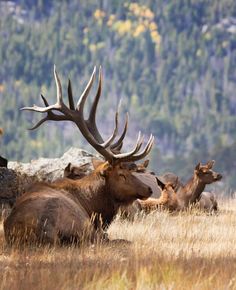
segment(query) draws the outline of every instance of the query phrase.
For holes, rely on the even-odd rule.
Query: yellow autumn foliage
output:
[[[149,30],[152,31],[157,30],[157,24],[155,22],[151,22],[149,25]]]
[[[42,148],[43,144],[42,141],[35,140],[31,140],[30,142],[30,146],[34,148],[38,148],[36,149]]]
[[[117,21],[114,25],[114,29],[119,33],[117,34],[123,35],[130,32],[132,27],[132,24],[131,20],[127,19],[128,20],[122,21],[121,20]]]
[[[101,49],[105,46],[105,43],[103,42],[99,42],[95,44],[91,44],[89,45],[89,49],[91,52],[95,52]]]
[[[158,45],[159,45],[161,41],[161,37],[159,33],[156,31],[151,31],[150,35],[151,34],[152,41]]]
[[[145,18],[152,19],[154,18],[154,13],[148,8],[147,7],[144,11],[143,15]]]
[[[107,20],[107,24],[110,28],[112,26],[115,20],[115,15],[113,14],[112,13],[109,17],[108,22]]]
[[[4,92],[5,90],[5,86],[2,84],[0,84],[0,93]]]
[[[14,84],[15,84],[16,87],[19,87],[21,84],[21,80],[16,80]]]
[[[86,34],[89,32],[89,28],[87,27],[86,26],[83,30],[83,33]]]
[[[91,44],[89,45],[89,49],[91,52],[95,52],[97,49],[96,44]]]
[[[154,18],[154,14],[148,7],[144,5],[140,5],[137,3],[132,3],[129,5],[129,9],[133,14],[134,15],[140,17],[146,18],[148,19],[152,19]]]
[[[133,35],[135,37],[137,37],[141,34],[146,31],[146,29],[144,25],[143,24],[139,24],[134,30]]]
[[[110,28],[115,31],[121,36],[129,34],[135,38],[139,37],[139,36],[145,32],[149,32],[153,42],[158,45],[159,45],[161,41],[161,37],[158,32],[157,25],[154,21],[155,14],[145,5],[141,5],[135,2],[131,3],[125,2],[124,7],[129,10],[128,19],[124,20],[118,20],[114,14],[109,15],[111,16],[106,15],[104,11],[98,9],[94,12],[94,16],[100,26],[106,18],[106,25]],[[94,43],[89,46],[90,51],[96,51],[98,48]]]
[[[96,9],[94,13],[94,16],[96,20],[100,20],[104,18],[106,16],[105,12],[99,9]]]

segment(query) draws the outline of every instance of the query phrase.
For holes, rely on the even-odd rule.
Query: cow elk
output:
[[[126,153],[119,153],[126,133],[128,122],[127,118],[121,136],[115,141],[118,129],[118,111],[115,116],[115,127],[111,136],[105,142],[96,127],[96,111],[101,92],[102,79],[100,68],[99,73],[99,80],[97,92],[87,120],[84,119],[84,106],[95,77],[96,67],[90,79],[77,104],[75,106],[70,80],[68,86],[68,93],[69,107],[64,103],[60,79],[54,66],[54,74],[57,91],[57,102],[53,105],[49,105],[46,99],[42,96],[45,107],[35,106],[22,108],[26,110],[48,114],[31,129],[37,128],[47,120],[60,121],[71,121],[75,123],[84,137],[93,148],[104,157],[105,161],[94,161],[94,170],[88,175],[80,179],[74,179],[63,178],[52,183],[40,183],[33,185],[29,191],[18,198],[10,214],[4,222],[5,240],[10,244],[20,245],[25,244],[36,244],[79,243],[86,241],[108,240],[104,230],[111,222],[121,205],[130,204],[136,199],[147,199],[152,193],[151,188],[138,179],[134,174],[134,169],[127,167],[126,163],[133,163],[145,157],[151,150],[155,138],[151,135],[145,147],[142,151],[143,138],[140,133],[133,149]]]
[[[213,166],[215,162],[213,160],[207,162],[205,166],[200,163],[199,162],[195,168],[193,176],[190,179],[184,186],[180,184],[178,189],[177,192],[177,196],[179,205],[181,208],[185,208],[196,203],[197,202],[201,199],[201,195],[203,192],[207,184],[211,184],[222,179],[222,175],[212,170]]]

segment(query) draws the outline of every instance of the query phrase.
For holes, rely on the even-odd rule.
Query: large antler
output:
[[[115,115],[115,126],[112,134],[105,142],[103,139],[97,128],[96,121],[96,110],[100,98],[102,82],[101,67],[99,70],[99,83],[97,91],[89,116],[87,120],[84,119],[84,106],[95,77],[96,71],[96,67],[95,67],[88,83],[81,96],[76,106],[75,107],[70,79],[68,85],[68,93],[69,107],[63,102],[61,82],[54,66],[54,74],[57,91],[57,102],[53,105],[49,105],[46,99],[41,94],[45,107],[39,107],[35,105],[32,107],[25,107],[21,109],[43,113],[47,113],[46,117],[40,120],[32,129],[36,129],[47,120],[60,121],[71,121],[75,123],[85,138],[108,162],[112,164],[125,161],[136,161],[145,157],[151,150],[155,138],[151,135],[144,149],[140,152],[139,152],[143,143],[143,138],[139,132],[137,141],[133,149],[127,153],[114,153],[119,151],[122,146],[124,138],[126,134],[128,125],[128,115],[127,117],[123,131],[119,139],[113,143],[117,135],[118,129],[118,110]],[[60,116],[53,111],[57,111],[61,113]]]

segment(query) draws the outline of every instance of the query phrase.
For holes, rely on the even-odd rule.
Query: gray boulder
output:
[[[67,165],[71,162],[75,165],[79,166],[85,163],[90,163],[92,170],[91,158],[96,157],[87,151],[75,148],[71,148],[59,158],[40,158],[36,160],[32,160],[30,163],[10,162],[8,164],[8,168],[0,168],[0,203],[6,203],[13,204],[17,196],[25,192],[30,185],[36,182],[44,181],[45,182],[51,182],[64,176],[64,170]]]

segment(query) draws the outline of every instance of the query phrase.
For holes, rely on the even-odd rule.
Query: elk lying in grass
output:
[[[118,130],[118,112],[116,113],[114,130],[110,138],[105,142],[99,132],[96,125],[95,118],[97,105],[100,97],[102,80],[101,77],[101,70],[99,70],[99,83],[97,93],[92,106],[88,120],[84,120],[84,105],[95,77],[95,69],[76,107],[74,103],[70,80],[68,88],[69,107],[63,102],[61,82],[54,67],[54,73],[57,90],[57,103],[50,106],[44,97],[42,96],[45,106],[45,108],[35,106],[23,108],[25,109],[42,113],[46,112],[47,116],[42,119],[32,129],[38,128],[41,124],[48,120],[61,121],[65,120],[74,122],[77,126],[87,141],[104,157],[106,161],[94,162],[94,171],[81,179],[74,180],[65,178],[50,184],[46,183],[40,183],[33,185],[29,191],[18,198],[11,213],[4,222],[4,228],[6,241],[10,244],[14,243],[19,245],[31,243],[40,244],[47,243],[51,244],[60,243],[69,243],[85,241],[94,241],[108,238],[103,230],[109,225],[121,205],[132,203],[136,198],[143,199],[148,198],[152,193],[150,187],[146,185],[133,175],[133,169],[127,168],[126,163],[132,163],[145,157],[151,150],[154,140],[152,134],[144,149],[140,152],[142,141],[140,134],[133,150],[127,153],[113,153],[120,149],[127,130],[128,120],[126,119],[124,130],[120,137],[116,142],[114,141]],[[57,115],[55,111],[62,113]]]
[[[203,165],[199,162],[195,168],[193,176],[190,179],[184,186],[180,184],[178,189],[177,190],[178,201],[181,208],[185,208],[201,200],[201,196],[207,184],[211,184],[222,179],[222,175],[212,170],[213,166],[215,162],[212,160],[213,161],[208,161],[206,165]]]
[[[208,161],[206,165],[202,165],[199,163],[195,168],[193,175],[188,182],[184,186],[180,181],[179,183],[178,177],[171,173],[166,174],[162,178],[164,185],[158,184],[161,189],[161,197],[158,199],[150,198],[144,201],[140,201],[141,208],[145,210],[145,206],[149,207],[151,203],[153,208],[158,208],[161,200],[163,200],[163,196],[166,197],[165,208],[169,208],[171,210],[181,210],[185,209],[191,205],[198,203],[199,208],[203,210],[209,210],[207,211],[217,210],[217,202],[213,194],[203,192],[206,185],[221,180],[222,175],[213,171],[212,168],[214,164],[214,161]],[[165,183],[170,186],[169,187],[168,195],[167,195],[164,187]],[[170,189],[171,186],[173,190]],[[168,198],[170,200],[167,202]]]
[[[156,191],[156,181],[151,183],[150,182],[150,176],[155,179],[156,178],[152,176],[156,173],[147,171],[148,163],[149,165],[149,160],[145,160],[144,162],[136,164],[136,163],[131,162],[123,163],[123,167],[127,167],[125,168],[131,170],[135,173],[132,173],[143,182],[146,183],[144,184],[149,183],[150,188],[151,186],[152,191]],[[73,165],[69,163],[64,170],[64,177],[66,177],[72,179],[81,179],[83,175],[88,175],[89,163],[85,163],[85,164],[79,166]],[[119,211],[119,215],[123,218],[128,218],[129,220],[133,220],[136,214],[142,210],[140,203],[136,200],[132,204],[128,205],[124,205],[120,206]],[[99,162],[99,160],[93,159],[93,161]]]
[[[158,185],[161,190],[161,196],[158,198],[149,198],[145,200],[140,200],[136,201],[140,204],[141,210],[142,210],[146,213],[148,213],[154,210],[161,209],[172,211],[178,210],[178,203],[176,191],[174,189],[176,185],[172,183],[169,182],[165,184],[160,180],[156,176],[156,180]]]

